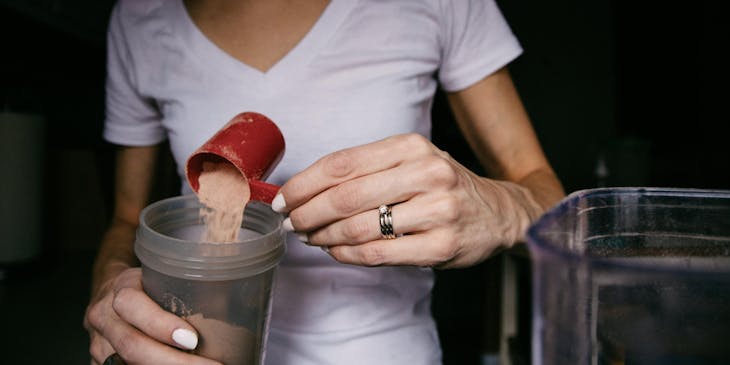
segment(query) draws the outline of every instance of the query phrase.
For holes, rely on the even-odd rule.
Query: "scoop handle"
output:
[[[257,180],[250,180],[249,184],[251,195],[250,199],[259,201],[264,202],[270,204],[275,196],[278,192],[280,188],[278,185],[271,184]]]

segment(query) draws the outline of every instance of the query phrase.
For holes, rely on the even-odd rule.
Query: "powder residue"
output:
[[[205,318],[202,314],[198,313],[185,318],[189,323],[195,327],[199,335],[199,345],[193,352],[202,356],[216,360],[228,365],[253,365],[256,357],[258,348],[255,335],[248,328],[241,326],[237,326],[218,320],[210,318]]]
[[[202,171],[199,178],[198,198],[204,206],[200,212],[206,227],[203,238],[204,242],[228,243],[237,241],[243,218],[244,207],[250,198],[250,189],[247,181],[243,176],[230,162],[211,162],[207,161],[202,164]]]

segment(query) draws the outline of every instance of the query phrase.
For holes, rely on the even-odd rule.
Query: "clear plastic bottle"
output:
[[[134,250],[142,265],[144,291],[165,309],[187,319],[199,332],[199,346],[194,352],[230,365],[262,364],[268,328],[272,286],[276,267],[285,251],[285,233],[281,226],[282,216],[272,211],[269,205],[259,202],[251,202],[247,205],[239,242],[229,243],[201,242],[204,226],[199,214],[201,206],[196,196],[173,197],[151,204],[142,211]]]

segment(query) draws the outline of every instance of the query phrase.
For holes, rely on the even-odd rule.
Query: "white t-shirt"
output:
[[[120,0],[112,14],[109,31],[107,103],[104,137],[112,143],[131,146],[154,145],[168,137],[185,193],[191,192],[184,176],[184,164],[189,155],[235,115],[244,111],[255,111],[268,116],[280,126],[286,142],[286,154],[267,181],[280,184],[321,157],[339,149],[372,142],[395,134],[415,132],[430,137],[430,108],[438,80],[446,91],[465,89],[519,56],[521,49],[493,0],[332,0],[315,25],[294,49],[265,73],[246,65],[215,46],[194,25],[180,0]],[[288,251],[278,270],[266,359],[267,365],[380,364],[439,364],[442,358],[430,307],[433,271],[414,267],[386,267],[370,268],[339,264],[319,249],[299,243],[294,235],[288,235]]]

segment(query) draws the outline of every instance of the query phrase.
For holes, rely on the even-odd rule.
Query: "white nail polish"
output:
[[[181,328],[174,330],[172,334],[172,338],[177,344],[186,349],[192,350],[196,348],[198,341],[197,335],[193,332],[186,329]]]
[[[304,243],[309,243],[307,234],[301,233],[297,233],[297,237],[300,238],[298,239]]]
[[[286,207],[286,203],[284,197],[281,193],[277,193],[272,201],[271,206],[273,211],[281,213],[285,211]]]
[[[288,216],[282,223],[282,228],[287,231],[294,231],[294,228],[292,224],[291,220]]]

